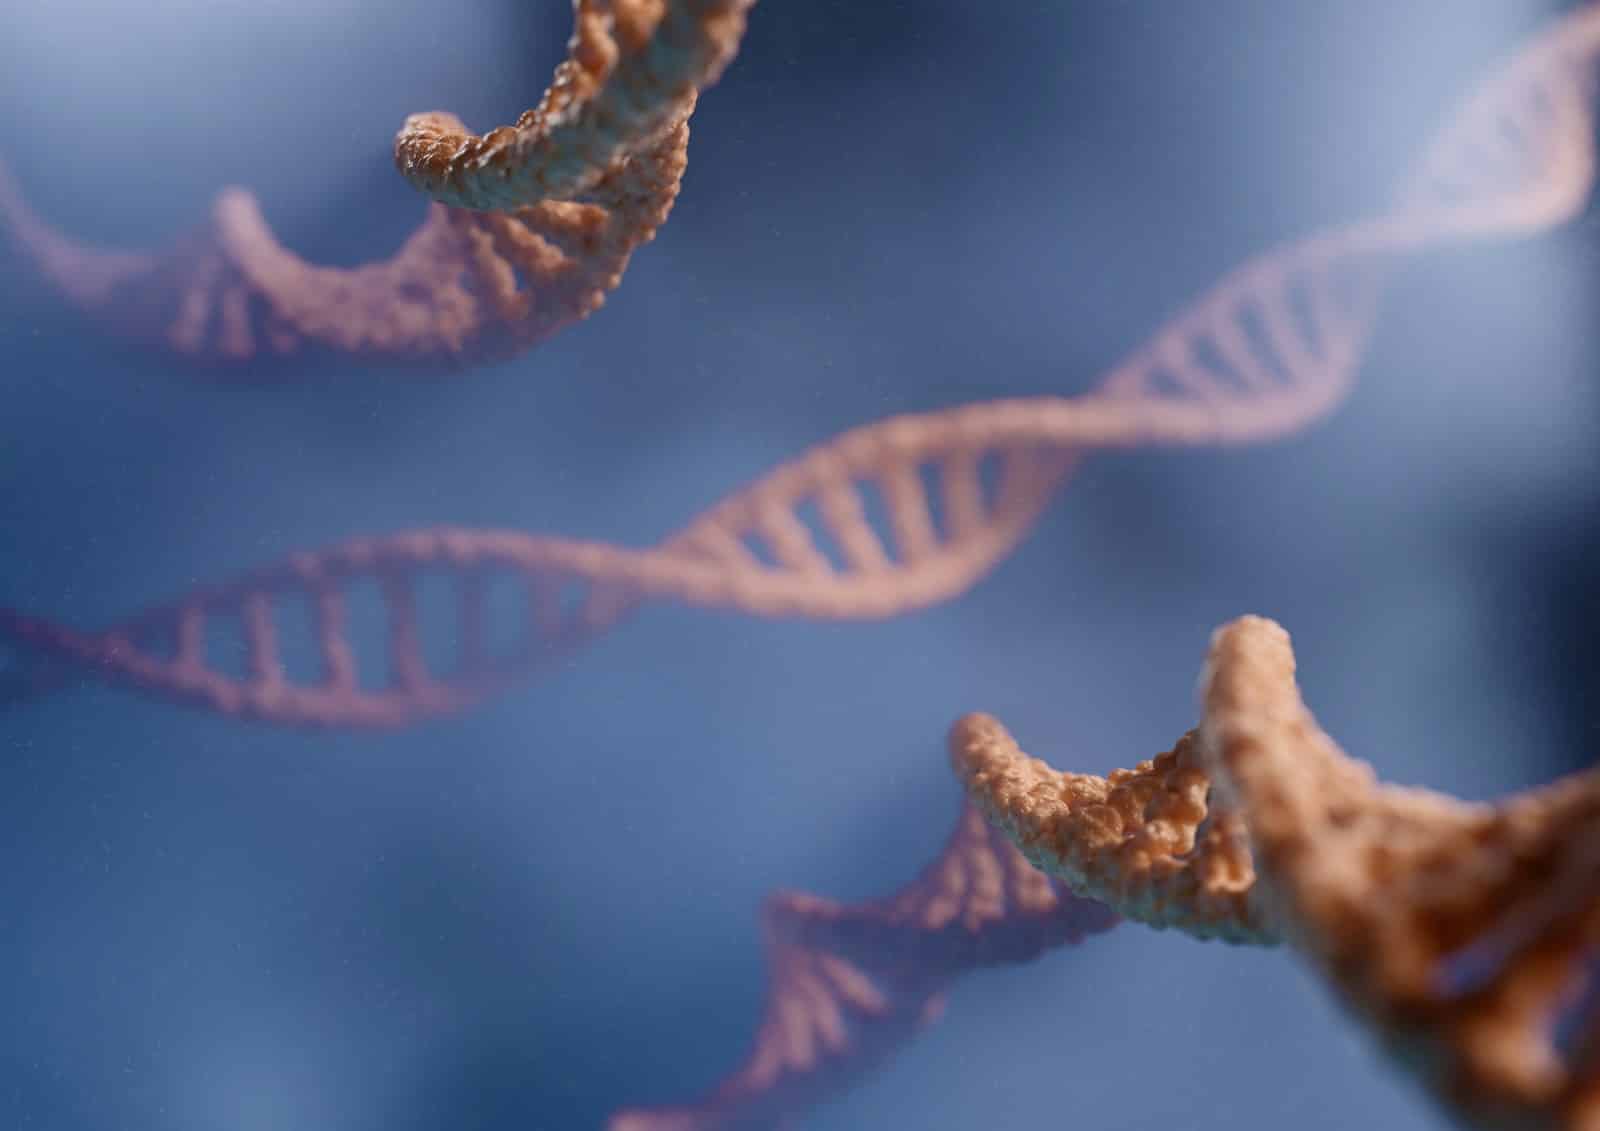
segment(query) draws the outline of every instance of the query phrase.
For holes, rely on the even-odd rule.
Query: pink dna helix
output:
[[[441,528],[359,539],[295,555],[230,583],[194,591],[105,630],[87,631],[0,609],[0,637],[22,653],[6,684],[8,702],[23,702],[85,676],[226,715],[291,725],[391,727],[467,708],[608,628],[645,601],[668,599],[774,617],[878,619],[929,606],[967,590],[1015,548],[1083,457],[1099,448],[1252,444],[1296,432],[1335,409],[1350,386],[1370,332],[1383,275],[1394,259],[1449,242],[1535,232],[1569,219],[1585,206],[1594,176],[1592,93],[1600,35],[1600,8],[1588,5],[1525,46],[1474,91],[1428,147],[1386,213],[1280,245],[1230,272],[1082,396],[999,400],[885,419],[820,444],[716,504],[659,545],[643,548],[508,531]],[[430,662],[415,595],[427,575],[445,577],[454,594],[453,660]],[[359,584],[375,585],[385,611],[384,656],[360,658],[349,630],[348,593]],[[312,609],[318,670],[292,672],[281,651],[280,612],[293,601]],[[210,658],[209,634],[237,621],[246,663],[232,671]],[[487,593],[509,580],[523,591],[514,626],[492,612]],[[497,651],[486,642],[510,629],[516,640]]]

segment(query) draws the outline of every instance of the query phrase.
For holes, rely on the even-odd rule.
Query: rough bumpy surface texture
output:
[[[543,202],[506,214],[479,214],[432,204],[422,225],[390,259],[353,268],[320,267],[304,260],[277,242],[252,195],[239,188],[222,192],[207,223],[163,253],[108,252],[81,246],[45,224],[28,206],[10,175],[0,168],[0,225],[54,290],[119,336],[209,367],[257,367],[318,352],[443,371],[514,355],[596,310],[619,281],[634,249],[651,238],[670,210],[684,169],[688,127],[680,123],[652,150],[619,167],[594,185],[583,202]]]
[[[1272,621],[1247,616],[1215,634],[1202,681],[1203,723],[1167,755],[1105,779],[1057,773],[1023,755],[994,720],[972,716],[952,730],[951,754],[975,804],[1009,833],[1028,858],[1073,889],[1103,898],[1125,915],[1204,936],[1259,943],[1285,939],[1313,962],[1348,1007],[1369,1024],[1398,1061],[1417,1073],[1441,1103],[1466,1123],[1489,1128],[1600,1129],[1600,768],[1493,805],[1469,804],[1435,792],[1381,785],[1368,765],[1350,759],[1320,730],[1299,696],[1288,635]]]
[[[1398,256],[1450,241],[1539,230],[1573,216],[1588,198],[1595,170],[1590,92],[1600,41],[1600,6],[1590,5],[1552,27],[1482,84],[1430,146],[1390,212],[1274,249],[1228,275],[1083,396],[992,401],[881,421],[827,441],[734,494],[657,546],[642,549],[510,532],[436,529],[346,543],[299,555],[234,584],[200,590],[107,631],[89,633],[0,609],[0,635],[42,662],[212,710],[282,723],[345,726],[396,725],[472,704],[538,664],[555,633],[563,642],[600,632],[641,601],[671,599],[771,616],[872,619],[920,609],[966,591],[1018,545],[1084,454],[1097,448],[1255,443],[1299,431],[1337,407],[1351,383],[1371,326],[1381,273]],[[500,574],[527,588],[536,612],[563,588],[582,587],[586,599],[571,613],[530,615],[523,645],[493,658],[468,649],[451,670],[428,670],[410,604],[415,580],[425,570],[448,574],[458,591],[462,639],[479,639],[484,579]],[[513,246],[541,273],[546,240],[524,232],[517,217],[448,213],[495,285],[495,318],[531,318],[540,300],[509,285],[516,272],[499,259]],[[353,671],[386,658],[356,658],[341,613],[350,585],[379,581],[390,621],[388,688],[363,688]],[[545,203],[533,209],[585,251],[573,260],[601,264],[612,281],[627,253],[629,225],[610,229],[590,205]],[[320,671],[290,673],[275,659],[276,615],[285,599],[308,600],[319,610]],[[241,675],[207,666],[203,650],[182,645],[220,615],[241,615],[248,652],[262,661]],[[589,191],[646,209],[665,180],[634,159]],[[417,271],[443,271],[443,289],[459,307],[483,294],[455,287],[449,239],[440,234],[438,248],[416,250]],[[58,684],[56,672],[24,672],[12,680],[13,702]],[[551,321],[596,299],[581,279],[550,270],[574,281]],[[90,272],[87,292],[102,295],[125,263]],[[576,106],[587,87],[575,77],[551,105]],[[740,4],[686,5],[729,22]],[[246,293],[235,289],[218,309],[250,309]],[[650,27],[656,44],[674,18],[671,6]],[[887,521],[869,521],[868,499],[882,498]],[[178,288],[184,310],[209,291]],[[296,268],[280,257],[270,276],[287,280]],[[612,232],[586,244],[574,230]]]
[[[1350,760],[1319,728],[1299,697],[1287,633],[1270,621],[1248,617],[1217,632],[1202,679],[1202,748],[1220,804],[1244,820],[1266,902],[1288,940],[1313,960],[1349,1007],[1373,1026],[1401,1062],[1415,1069],[1439,1099],[1468,1122],[1487,1127],[1600,1127],[1600,767],[1494,805],[1468,804],[1430,791],[1381,785],[1367,765]]]
[[[1254,896],[1255,874],[1241,821],[1233,814],[1208,812],[1210,780],[1201,764],[1196,733],[1185,734],[1171,751],[1105,778],[1055,771],[1043,762],[1024,755],[1000,722],[986,715],[970,715],[951,728],[950,747],[956,767],[977,807],[1010,835],[1024,854],[1078,894],[1112,904],[1125,916],[1157,927],[1173,927],[1198,937],[1268,944],[1277,939]]]
[[[643,600],[667,598],[770,616],[879,617],[921,608],[965,591],[1017,545],[1084,454],[1094,448],[1255,442],[1297,431],[1334,409],[1350,384],[1369,331],[1383,268],[1397,256],[1453,240],[1538,231],[1578,212],[1593,184],[1592,72],[1600,44],[1600,5],[1560,22],[1481,86],[1427,152],[1388,213],[1277,248],[1228,275],[1083,397],[1000,401],[893,419],[847,433],[780,467],[648,550],[498,531],[425,530],[303,553],[231,585],[202,589],[105,632],[88,633],[0,610],[0,633],[40,662],[0,690],[20,700],[85,674],[206,709],[287,724],[390,726],[465,707],[609,626]],[[885,900],[847,907],[809,896],[775,896],[763,916],[772,977],[767,1008],[745,1063],[697,1104],[617,1115],[615,1130],[769,1126],[843,1087],[932,1019],[952,978],[986,962],[1019,961],[1112,924],[1112,912],[1070,893],[1098,896],[1136,919],[1237,942],[1286,941],[1311,958],[1338,993],[1454,1111],[1480,1126],[1600,1129],[1600,786],[1592,773],[1490,808],[1382,785],[1323,736],[1298,699],[1286,637],[1275,626],[1249,619],[1219,634],[1206,672],[1203,726],[1164,755],[1109,778],[1060,774],[1024,758],[994,720],[970,717],[953,730],[953,754],[978,802],[1060,879],[1046,879],[969,808],[944,855],[910,887]],[[447,114],[414,117],[397,142],[397,160],[417,185],[469,210],[439,206],[394,259],[348,272],[312,267],[277,246],[247,195],[225,193],[211,224],[166,256],[100,253],[73,244],[38,221],[9,180],[0,180],[0,217],[29,260],[75,301],[120,329],[212,363],[316,348],[449,363],[517,350],[593,309],[666,214],[678,185],[694,95],[733,55],[747,2],[580,0],[572,54],[543,103],[514,126],[476,139]],[[367,580],[379,585],[387,618],[386,686],[372,686],[346,626],[348,590]],[[458,661],[446,671],[429,668],[417,598],[422,575],[444,573],[455,585]],[[525,590],[524,633],[511,649],[489,647],[486,593],[507,580]],[[281,608],[295,602],[312,611],[317,671],[297,672],[283,659]],[[207,634],[236,620],[246,662],[236,673],[212,665]],[[869,496],[885,500],[886,522],[869,520]]]
[[[652,238],[671,210],[684,172],[689,118],[699,90],[717,77],[736,52],[750,1],[707,3],[702,0],[579,0],[571,49],[539,107],[525,114],[518,125],[476,139],[449,113],[414,115],[397,140],[396,162],[411,181],[452,207],[432,204],[422,225],[390,259],[350,269],[316,266],[284,248],[271,233],[252,194],[235,187],[221,193],[207,222],[162,253],[119,252],[84,246],[51,227],[29,206],[13,176],[0,167],[0,231],[49,286],[119,337],[159,349],[211,369],[278,369],[315,353],[360,357],[392,367],[449,371],[518,354],[594,311],[619,283],[634,250]]]
[[[426,194],[448,205],[479,210],[514,210],[539,201],[570,198],[589,189],[604,174],[637,153],[653,148],[661,135],[688,117],[699,90],[715,82],[737,51],[753,0],[575,0],[575,28],[568,52],[542,102],[512,125],[474,136],[452,115],[437,112],[412,115],[395,140],[395,161],[403,175]]]
[[[966,807],[938,859],[910,884],[888,898],[848,906],[800,893],[780,893],[769,899],[762,916],[770,979],[764,1013],[743,1063],[703,1098],[689,1105],[618,1112],[608,1124],[609,1131],[711,1131],[715,1129],[774,1127],[847,1088],[941,1014],[945,990],[962,974],[984,966],[1029,961],[1051,948],[1077,943],[1116,924],[1118,918],[1101,904],[1077,898],[1034,868],[972,808]]]

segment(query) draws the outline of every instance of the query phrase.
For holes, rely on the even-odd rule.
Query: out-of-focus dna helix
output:
[[[0,167],[0,229],[51,288],[120,337],[161,349],[210,369],[255,367],[319,351],[438,371],[511,356],[595,311],[620,280],[634,249],[651,239],[672,208],[685,166],[689,118],[699,89],[714,82],[737,49],[750,0],[575,0],[575,33],[543,101],[511,126],[474,138],[448,113],[414,115],[396,138],[396,164],[411,182],[445,204],[431,204],[421,226],[390,259],[349,269],[311,265],[277,242],[249,191],[232,187],[219,194],[208,222],[162,253],[118,252],[84,246],[48,225],[29,207],[15,179]]]
[[[960,975],[987,966],[1031,961],[1045,951],[1077,942],[1115,926],[1118,917],[1101,903],[1077,897],[1030,865],[1002,834],[991,827],[968,805],[938,859],[911,883],[890,897],[849,906],[798,893],[777,893],[762,910],[769,980],[764,1012],[742,1065],[702,1098],[688,1105],[617,1112],[608,1123],[608,1131],[701,1131],[779,1126],[862,1078],[941,1013],[945,992]]]
[[[6,681],[10,700],[26,699],[77,675],[90,675],[172,700],[277,723],[386,727],[463,708],[615,622],[642,601],[667,598],[770,616],[873,619],[918,609],[965,591],[1017,545],[1081,457],[1099,447],[1252,443],[1294,432],[1336,407],[1352,379],[1372,322],[1381,275],[1390,260],[1443,242],[1537,231],[1573,216],[1587,200],[1594,172],[1591,90],[1600,40],[1600,8],[1590,4],[1525,46],[1475,91],[1425,152],[1388,213],[1281,246],[1233,271],[1085,395],[993,401],[881,421],[822,444],[728,498],[655,547],[644,549],[511,532],[438,529],[360,540],[302,554],[228,585],[195,592],[107,631],[87,632],[0,610],[0,635],[24,653]],[[540,154],[538,118],[479,142],[451,142],[472,158],[470,175],[432,158],[446,135],[437,117],[413,121],[420,181],[475,203],[507,203],[482,185],[507,169],[505,184],[524,185],[519,155]],[[385,663],[358,662],[347,625],[347,591],[365,583],[381,592],[388,629]],[[453,590],[455,656],[429,659],[416,607],[419,584],[442,575]],[[283,662],[279,614],[290,603],[311,610],[317,662],[302,672]],[[244,662],[229,670],[213,661],[208,636],[222,622],[241,625]],[[524,591],[511,641],[487,645],[510,617],[492,613],[486,594],[511,583]]]
[[[1600,1129],[1600,768],[1591,769],[1493,805],[1468,803],[1428,790],[1380,785],[1369,765],[1351,760],[1319,728],[1299,696],[1288,635],[1273,622],[1248,616],[1216,632],[1201,683],[1202,723],[1171,751],[1109,778],[1059,772],[1023,754],[998,721],[977,714],[959,721],[951,733],[951,756],[975,804],[1007,831],[1030,860],[1083,896],[1102,900],[1132,919],[1241,943],[1289,942],[1314,964],[1350,1011],[1373,1029],[1395,1061],[1416,1073],[1442,1105],[1465,1123],[1486,1128]]]

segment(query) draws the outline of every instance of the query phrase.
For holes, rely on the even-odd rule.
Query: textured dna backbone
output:
[[[390,726],[465,707],[609,627],[644,600],[674,599],[774,616],[880,617],[919,608],[964,591],[1014,548],[1083,455],[1099,446],[1253,442],[1292,432],[1334,408],[1354,375],[1387,261],[1438,242],[1540,230],[1578,211],[1593,179],[1588,100],[1600,23],[1591,7],[1552,28],[1479,89],[1426,153],[1389,214],[1272,251],[1224,279],[1085,397],[1006,401],[884,421],[823,444],[711,509],[658,547],[643,550],[515,533],[432,529],[307,552],[229,585],[198,591],[104,632],[87,633],[6,612],[0,628],[34,663],[15,671],[8,690],[21,701],[86,675],[212,710],[287,724]],[[1573,1115],[1595,1059],[1593,1026],[1566,1033],[1563,1064],[1518,1028],[1560,981],[1564,1018],[1592,983],[1572,978],[1573,954],[1594,956],[1595,835],[1584,785],[1498,810],[1376,787],[1369,773],[1344,762],[1296,706],[1286,641],[1248,621],[1212,653],[1204,726],[1153,763],[1100,780],[1074,774],[1068,787],[1022,755],[994,720],[970,717],[952,732],[952,750],[974,796],[940,858],[900,893],[852,906],[794,893],[773,896],[762,915],[772,983],[748,1056],[722,1083],[689,1105],[617,1113],[611,1131],[772,1127],[847,1086],[936,1016],[945,988],[965,970],[1029,957],[1109,928],[1116,919],[1102,899],[1133,917],[1248,943],[1288,937],[1319,961],[1352,1006],[1423,1064],[1452,1104],[1467,1066],[1506,1049],[1511,1083],[1467,1095],[1487,1126],[1592,1126]],[[549,186],[529,167],[607,151],[541,138],[597,88],[575,73],[553,85],[548,114],[474,140],[443,116],[414,118],[400,160],[424,187],[472,204],[498,203],[496,182]],[[378,590],[389,642],[380,663],[358,660],[349,627],[352,588]],[[437,576],[450,585],[454,657],[431,662],[418,592]],[[287,658],[283,608],[309,609],[315,674],[305,678]],[[1029,837],[1003,793],[1068,814],[1062,838]],[[580,3],[576,55],[603,75],[608,54],[580,42],[626,6]],[[523,589],[517,639],[495,646],[495,586]],[[1417,990],[1430,945],[1444,948],[1450,1002]],[[219,623],[237,625],[244,660],[236,673],[212,660]],[[1509,830],[1510,857],[1468,852],[1496,819]],[[1516,866],[1485,912],[1479,862]],[[726,33],[742,4],[692,6]],[[663,54],[714,71],[727,60],[710,51]],[[621,56],[645,24],[608,32]],[[1434,904],[1424,899],[1435,870],[1452,874]],[[1359,932],[1342,916],[1377,897]],[[1472,935],[1474,915],[1508,925]],[[1021,840],[1044,875],[1003,834]]]
[[[1082,457],[1098,448],[1259,442],[1295,432],[1331,411],[1345,396],[1369,334],[1382,277],[1391,260],[1445,242],[1540,231],[1581,211],[1593,179],[1591,93],[1600,11],[1591,5],[1529,44],[1472,94],[1427,150],[1386,214],[1279,246],[1228,275],[1083,396],[1003,400],[887,419],[822,444],[719,503],[657,546],[643,549],[516,532],[433,529],[348,542],[299,555],[228,585],[202,589],[104,632],[85,632],[12,611],[0,611],[0,634],[23,653],[4,690],[21,701],[84,675],[226,714],[279,723],[353,727],[391,726],[462,709],[608,627],[643,601],[671,599],[758,615],[846,619],[887,617],[930,606],[969,589],[1018,544]],[[365,583],[381,593],[388,640],[384,655],[360,663],[348,627],[348,592]],[[317,663],[304,671],[284,662],[277,614],[288,603],[311,609]],[[454,594],[448,626],[436,634],[418,619],[417,590],[426,577],[444,577]],[[497,649],[484,644],[508,620],[485,595],[511,584],[523,591],[515,641]],[[241,626],[246,661],[231,670],[212,661],[208,637],[224,622]],[[430,659],[423,639],[438,634],[459,642],[456,656]],[[515,150],[503,134],[483,168],[503,168],[491,155]]]
[[[276,240],[251,193],[234,187],[222,191],[207,222],[160,253],[119,252],[85,246],[46,224],[27,203],[15,179],[0,167],[0,229],[50,288],[119,337],[149,346],[210,370],[281,370],[303,365],[308,356],[362,357],[393,369],[454,370],[515,355],[594,311],[617,286],[635,249],[652,238],[674,203],[685,167],[689,117],[700,89],[716,80],[737,49],[750,0],[680,0],[668,5],[646,0],[575,0],[575,27],[568,53],[541,102],[512,126],[476,138],[447,113],[413,115],[395,140],[396,165],[412,184],[435,198],[422,224],[390,259],[349,269],[309,264]]]
[[[1464,1124],[1492,1128],[1600,1129],[1600,766],[1491,805],[1468,803],[1431,791],[1380,784],[1370,766],[1350,759],[1322,732],[1300,698],[1288,635],[1273,622],[1249,616],[1216,632],[1201,681],[1202,723],[1162,756],[1106,777],[1057,772],[1023,753],[998,721],[979,714],[959,720],[949,738],[953,761],[973,803],[1009,835],[1031,862],[1081,897],[1099,900],[1131,919],[1239,943],[1290,943],[1313,963],[1348,1009],[1372,1028],[1397,1063],[1413,1071],[1442,1105]]]
[[[963,913],[965,884],[996,894],[1015,884],[1055,902],[1035,923],[1074,919],[1098,901],[1133,919],[1237,943],[1271,944],[1287,938],[1311,958],[1345,1002],[1456,1118],[1487,1128],[1600,1128],[1600,770],[1571,778],[1493,807],[1382,785],[1321,733],[1299,699],[1287,634],[1256,617],[1219,630],[1202,680],[1203,724],[1163,756],[1107,778],[1058,772],[1025,756],[995,719],[971,715],[951,729],[951,755],[971,798],[956,835],[939,860],[893,900],[844,909],[813,897],[780,895],[769,903],[765,927],[773,981],[750,1054],[719,1086],[693,1105],[618,1113],[610,1131],[686,1131],[775,1126],[842,1089],[916,1031],[939,1001],[921,988],[978,965],[1027,958],[1010,924],[1029,917],[1030,901],[987,896],[988,918]],[[1430,150],[1390,218],[1310,240],[1233,275],[1106,382],[1106,393],[1136,396],[1163,380],[1167,394],[1236,411],[1226,389],[1290,393],[1232,433],[1219,422],[1166,440],[1249,439],[1311,419],[1338,399],[1365,332],[1382,257],[1442,239],[1538,229],[1578,210],[1593,176],[1587,101],[1599,23],[1592,8],[1557,26],[1483,86]],[[986,437],[1000,415],[1024,442],[994,445],[1007,464],[994,508],[974,504],[973,444],[939,446],[936,461],[964,461],[943,478],[945,513],[968,514],[966,547],[978,573],[1016,538],[1082,447],[1071,442],[1033,447],[1026,415],[1046,409],[1068,418],[1080,402],[1036,401],[983,413],[971,409],[890,423],[849,436],[807,459],[834,461],[847,444],[916,451],[917,426],[960,424]],[[725,503],[729,534],[766,530],[776,559],[805,562],[808,544],[782,516],[759,523]],[[930,554],[927,527],[915,508],[895,521],[895,544]],[[1040,871],[1027,872],[981,833],[976,814],[989,816]],[[1319,338],[1295,333],[1293,289],[1297,284]],[[969,928],[943,931],[950,944],[929,952],[928,914]],[[1100,443],[1132,433],[1094,417]],[[798,934],[812,944],[801,963],[785,950]],[[1016,516],[1018,526],[999,528],[996,512]],[[887,462],[904,485],[907,460]]]

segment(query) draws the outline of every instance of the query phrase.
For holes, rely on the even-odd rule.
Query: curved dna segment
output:
[[[770,976],[766,1002],[749,1051],[739,1067],[700,1100],[681,1106],[621,1111],[608,1122],[608,1131],[712,1131],[723,1128],[776,1126],[849,1088],[940,1015],[946,990],[962,974],[986,966],[1030,961],[1049,949],[1078,942],[1114,927],[1118,918],[1102,905],[1076,898],[1028,864],[1003,836],[989,829],[974,809],[965,807],[939,858],[908,886],[883,899],[848,906],[801,893],[778,893],[769,899],[761,916]]]
[[[679,122],[649,150],[607,174],[580,201],[539,203],[499,216],[430,206],[423,223],[391,258],[349,269],[312,265],[277,242],[251,193],[234,187],[219,195],[208,222],[160,254],[107,251],[76,243],[43,222],[26,203],[13,179],[0,168],[0,227],[51,288],[117,336],[211,367],[241,367],[323,353],[444,370],[515,355],[594,311],[618,283],[635,248],[650,239],[671,210],[685,165],[688,125]]]
[[[1371,1027],[1395,1059],[1417,1073],[1439,1101],[1473,1126],[1590,1129],[1600,1125],[1600,767],[1491,805],[1466,803],[1440,793],[1380,784],[1369,766],[1349,759],[1319,728],[1299,697],[1288,635],[1273,622],[1248,616],[1216,632],[1201,681],[1203,722],[1166,755],[1105,779],[1058,773],[1024,755],[998,723],[981,715],[961,720],[951,732],[951,755],[973,803],[1009,835],[1028,859],[1072,890],[1097,896],[1124,915],[1200,937],[1261,944],[1285,940],[1311,960],[1349,1009]]]
[[[588,638],[643,600],[670,599],[770,616],[878,618],[916,610],[966,591],[1016,547],[1080,459],[1094,448],[1258,442],[1295,432],[1331,411],[1346,394],[1369,333],[1382,274],[1393,258],[1443,242],[1533,231],[1567,219],[1584,205],[1594,178],[1591,88],[1600,39],[1600,6],[1591,5],[1556,25],[1483,83],[1427,149],[1391,212],[1277,248],[1230,273],[1084,396],[1017,398],[888,419],[825,442],[723,501],[656,548],[640,549],[500,532],[426,531],[326,548],[219,591],[199,592],[110,632],[82,633],[10,612],[0,613],[0,635],[35,655],[156,695],[268,721],[346,726],[394,725],[466,706],[532,666],[533,649],[485,669],[466,664],[365,692],[336,674],[305,684],[247,672],[227,675],[206,668],[194,653],[164,655],[145,644],[153,628],[171,637],[218,605],[258,607],[269,622],[280,591],[374,582],[424,570],[443,570],[464,593],[482,568],[514,573],[530,591],[574,585],[587,590],[572,638]],[[593,204],[546,202],[507,216],[437,209],[439,244],[406,248],[466,310],[489,294],[503,341],[517,340],[511,327],[550,327],[597,299],[582,263],[614,283],[630,248],[630,225],[606,219],[637,204],[660,221],[681,170],[681,149],[657,167],[633,157],[592,185]],[[634,42],[639,59],[651,59],[679,9],[621,31],[623,5],[579,4],[580,19],[611,20],[609,35]],[[604,105],[604,67],[551,89],[548,123],[587,120],[574,107]],[[388,667],[398,673],[425,669],[401,606],[387,599],[389,625]],[[100,262],[81,285],[96,294],[115,289],[147,262],[125,257]],[[548,311],[507,262],[517,257],[563,296]],[[238,297],[208,306],[180,287],[178,308],[211,310],[206,325],[236,325],[223,311],[249,303]],[[715,15],[722,34],[741,22],[744,4],[706,2],[682,10]],[[41,234],[34,240],[43,257],[70,264],[74,250]],[[229,247],[250,244],[242,203],[231,211]],[[281,257],[256,272],[263,278],[288,279],[296,269]],[[609,250],[557,264],[550,247]],[[54,685],[51,680],[19,679],[14,701]],[[325,639],[325,652],[355,655],[351,637]],[[481,282],[468,285],[449,263],[469,261]],[[456,348],[437,327],[424,336],[436,350]],[[325,337],[348,325],[341,315],[320,326]]]
[[[595,311],[618,284],[635,249],[652,238],[671,210],[684,172],[689,120],[699,89],[714,81],[737,51],[750,0],[576,0],[576,32],[544,100],[513,126],[476,139],[448,113],[414,115],[396,140],[396,163],[413,184],[453,207],[431,206],[418,229],[390,259],[347,269],[310,264],[277,242],[251,193],[234,187],[219,194],[208,221],[162,252],[124,252],[81,245],[44,222],[27,203],[15,179],[0,167],[0,232],[49,287],[115,335],[213,368],[254,366],[320,352],[443,371],[513,356]]]
[[[518,676],[565,652],[607,625],[625,610],[572,585],[571,561],[582,562],[582,545],[554,544],[551,553],[527,562],[518,536],[436,531],[379,540],[351,542],[322,554],[301,555],[225,587],[196,592],[107,632],[91,636],[0,610],[0,634],[74,670],[89,671],[170,699],[229,715],[302,725],[388,727],[466,708]],[[446,580],[453,612],[447,639],[456,652],[445,661],[424,643],[418,596],[429,578]],[[350,643],[352,589],[363,584],[381,609],[384,655],[362,659]],[[292,669],[283,656],[284,607],[293,604],[310,613],[315,669]],[[507,577],[522,587],[519,624],[491,648],[489,587]],[[229,668],[218,662],[217,624],[221,622],[245,663]],[[29,691],[19,685],[13,697],[25,701]],[[61,684],[40,677],[41,691]]]
[[[1060,772],[1024,754],[1002,724],[988,715],[974,714],[957,721],[948,738],[953,763],[978,811],[1008,835],[1028,859],[1080,896],[1115,906],[1123,916],[1162,929],[1177,929],[1195,937],[1269,946],[1278,942],[1276,923],[1260,904],[1243,824],[1235,815],[1209,809],[1210,778],[1202,766],[1197,732],[1186,733],[1172,749],[1129,770],[1114,770],[1108,777]]]
[[[1300,699],[1288,636],[1273,622],[1247,617],[1217,632],[1202,679],[1202,748],[1217,796],[1244,821],[1265,898],[1289,939],[1314,962],[1348,1007],[1364,1019],[1438,1096],[1472,1122],[1588,1129],[1600,1125],[1600,966],[1600,768],[1577,774],[1494,805],[1470,804],[1429,791],[1381,785],[1368,766],[1351,760],[1320,730]]]
[[[395,140],[395,164],[408,181],[438,202],[476,210],[514,211],[540,201],[575,198],[636,154],[654,148],[661,136],[689,117],[699,90],[715,82],[736,53],[753,0],[574,0],[575,26],[566,57],[540,104],[522,115],[515,126],[501,127],[481,136],[471,134],[454,115],[438,112],[411,115]]]
[[[394,726],[463,709],[611,626],[647,597],[737,608],[762,616],[877,617],[945,598],[997,561],[1022,537],[1066,461],[1026,446],[985,452],[964,449],[929,463],[925,479],[906,474],[913,464],[897,460],[887,475],[876,470],[894,431],[873,430],[818,449],[716,507],[655,549],[642,550],[513,532],[437,529],[350,542],[293,558],[224,586],[196,591],[107,631],[89,634],[0,608],[0,639],[24,650],[24,666],[60,666],[183,704],[279,724],[360,727]],[[313,609],[316,666],[281,664],[277,643],[289,605]],[[376,596],[383,624],[382,654],[362,654],[344,611],[358,586]],[[416,610],[417,589],[425,580],[447,585],[451,610],[425,627]],[[60,687],[62,679],[25,671],[12,674],[11,704]],[[213,661],[222,628],[249,663],[228,668]],[[517,587],[521,601],[490,606],[483,597],[490,585]],[[880,501],[894,513],[882,534],[869,519],[869,502]],[[493,653],[480,644],[494,634],[516,639]],[[458,642],[459,654],[443,657],[441,641]],[[797,515],[815,514],[815,529]]]

